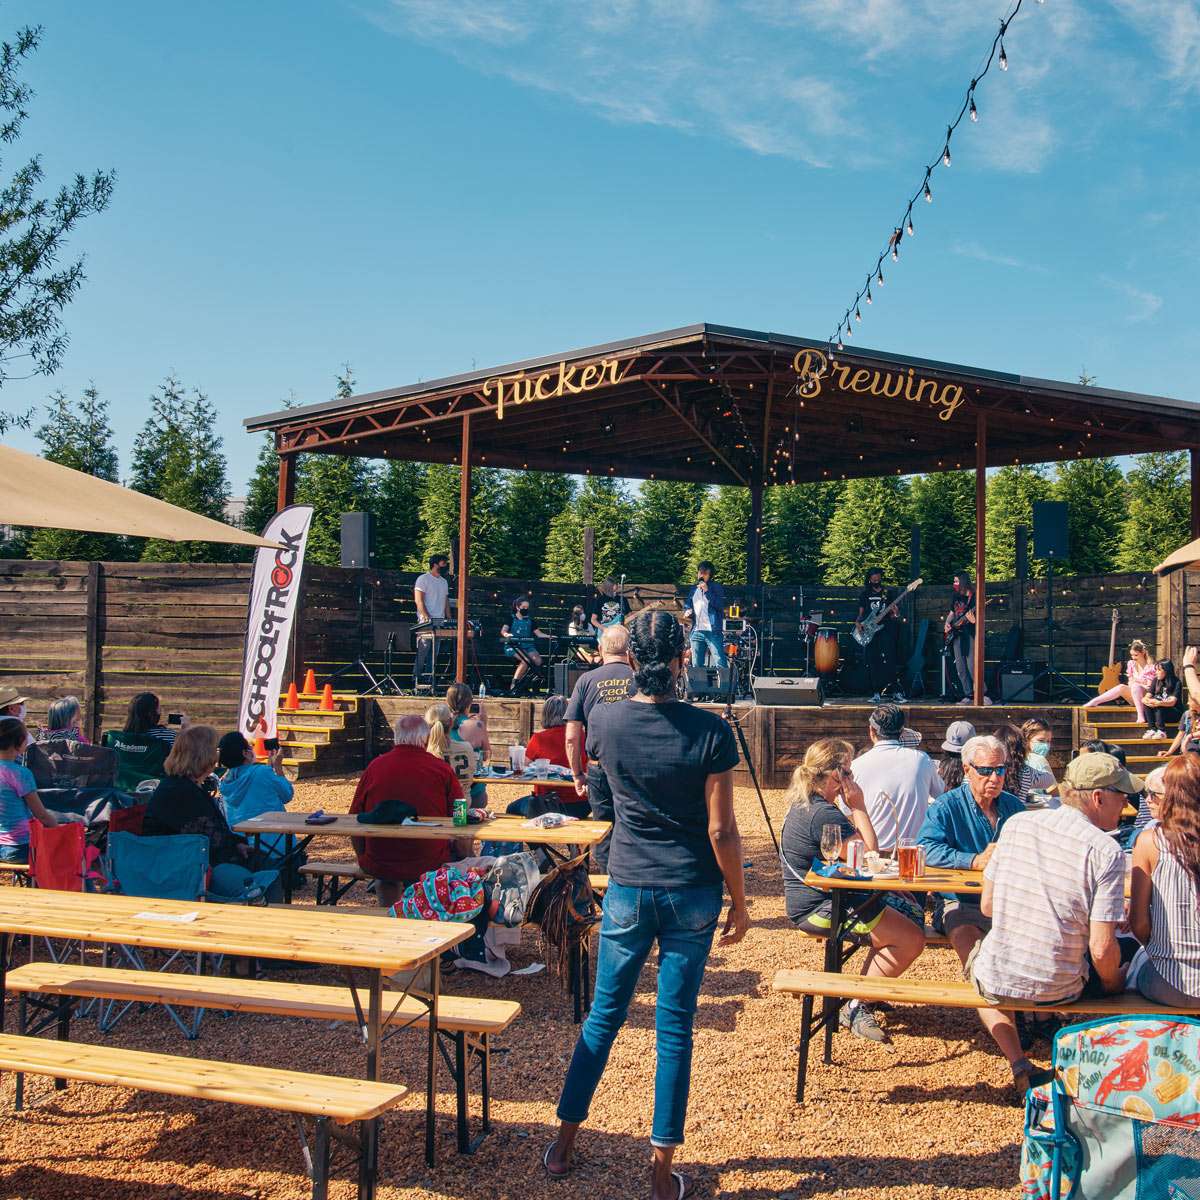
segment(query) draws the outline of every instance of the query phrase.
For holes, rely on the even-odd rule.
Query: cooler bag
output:
[[[1146,1200],[1173,1197],[1177,1200],[1200,1200],[1200,1022],[1193,1018],[1145,1014],[1066,1027],[1055,1037],[1052,1080],[1031,1089],[1027,1097],[1021,1168],[1021,1195],[1031,1200]]]

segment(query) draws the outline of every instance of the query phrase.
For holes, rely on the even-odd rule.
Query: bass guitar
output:
[[[1097,695],[1103,694],[1119,684],[1122,666],[1116,659],[1116,636],[1119,619],[1119,610],[1114,607],[1111,612],[1111,624],[1109,658],[1109,664],[1102,669],[1100,682]]]
[[[948,630],[943,626],[944,648],[948,648],[952,643],[960,628],[967,622],[969,617],[975,614],[976,606],[973,604],[961,614],[951,619],[949,623],[950,627]],[[990,606],[995,598],[991,597],[985,600],[984,607]]]
[[[887,606],[867,616],[862,622],[861,630],[857,627],[852,631],[852,635],[859,645],[864,647],[868,646],[889,613],[896,611],[900,603],[911,593],[923,583],[923,579],[919,578],[909,583],[902,593]]]

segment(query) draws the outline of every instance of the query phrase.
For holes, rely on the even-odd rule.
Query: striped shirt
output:
[[[978,952],[974,974],[981,989],[996,996],[1044,1003],[1077,997],[1088,975],[1088,950],[1091,921],[1117,923],[1124,921],[1124,854],[1113,838],[1094,825],[1076,808],[1065,806],[1050,812],[1018,814],[1006,821],[984,875],[993,885],[992,926]]]
[[[1151,876],[1151,932],[1146,948],[1152,964],[1163,980],[1190,997],[1200,998],[1200,897],[1194,880],[1168,846],[1160,826],[1154,834],[1159,855]]]

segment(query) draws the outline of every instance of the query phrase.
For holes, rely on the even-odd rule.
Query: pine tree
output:
[[[1052,498],[1069,503],[1069,573],[1076,575],[1104,574],[1115,570],[1126,520],[1126,483],[1122,472],[1114,457],[1104,457],[1095,459],[1082,459],[1057,464]],[[1061,569],[1056,562],[1056,574]]]
[[[500,561],[502,575],[518,579],[537,579],[544,561],[551,523],[573,503],[576,488],[573,479],[568,475],[527,471],[504,472],[497,516],[497,543],[493,552]]]
[[[871,479],[855,479],[848,482],[844,494],[830,523],[821,558],[825,583],[846,586],[861,585],[868,568],[881,568],[886,584],[893,585],[908,581],[910,561],[911,492],[909,482],[897,475]]]
[[[698,562],[708,560],[714,564],[714,574],[725,586],[746,584],[747,576],[747,526],[751,510],[750,489],[741,486],[722,485],[709,493],[702,506],[696,522],[688,563],[689,576],[694,574]]]
[[[965,570],[974,575],[976,544],[975,476],[973,471],[948,471],[915,477],[912,482],[913,521],[921,526],[921,574],[927,584],[951,584],[954,572]]]
[[[279,462],[274,445],[274,435],[268,435],[264,440],[257,459],[254,471],[248,483],[245,509],[242,516],[242,528],[260,535],[277,511]]]
[[[113,433],[108,417],[108,403],[101,399],[95,384],[90,383],[76,407],[61,389],[52,394],[47,409],[48,420],[37,432],[46,459],[111,482],[118,482],[118,455],[112,443]],[[124,540],[116,535],[61,529],[38,529],[31,532],[28,543],[29,556],[37,559],[84,561],[113,561],[125,556]]]
[[[561,512],[551,523],[542,578],[548,581],[575,582],[582,580],[584,529],[590,525],[594,531],[594,578],[598,580],[609,574],[628,573],[630,544],[635,508],[620,482],[609,477],[587,476],[573,505]]]
[[[637,494],[633,538],[629,559],[629,575],[640,582],[680,582],[685,578],[697,521],[707,493],[706,485],[697,483],[648,480],[642,483]]]
[[[420,511],[420,494],[424,484],[426,466],[420,462],[388,461],[379,476],[376,495],[377,527],[377,566],[398,570],[426,570],[422,558],[422,527]]]
[[[455,464],[430,464],[425,470],[420,490],[418,511],[422,541],[420,566],[423,570],[429,557],[438,553],[449,553],[452,541],[458,540],[461,490],[461,469]],[[490,468],[471,468],[471,537],[469,551],[469,568],[472,575],[508,575],[508,568],[502,560],[504,538],[501,526],[501,511],[504,485],[501,471]]]
[[[1052,485],[1042,465],[1014,465],[1000,467],[987,479],[985,525],[986,537],[985,560],[988,580],[1012,580],[1016,575],[1015,528],[1024,524],[1030,536],[1028,568],[1030,577],[1045,577],[1046,563],[1032,558],[1032,502],[1052,499]]]
[[[1128,474],[1128,511],[1118,555],[1118,569],[1125,571],[1149,571],[1188,539],[1191,523],[1190,483],[1188,457],[1185,451],[1175,452],[1152,452],[1134,457],[1134,469]]]
[[[191,398],[186,397],[178,379],[169,376],[164,382],[162,395],[151,396],[152,413],[134,441],[133,488],[214,520],[222,521],[229,494],[222,438],[216,433],[216,411],[201,390],[193,388]],[[175,543],[151,539],[146,541],[141,552],[142,561],[171,562],[187,561],[228,562],[240,555],[241,549],[218,543],[202,542]]]
[[[831,521],[845,490],[844,480],[779,485],[767,491],[763,552],[764,562],[764,579],[775,584],[815,584],[823,582],[821,552]]]

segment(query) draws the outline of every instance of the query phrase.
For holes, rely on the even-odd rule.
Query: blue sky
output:
[[[262,0],[181,5],[149,0],[10,0],[0,8],[5,37],[26,21],[45,24],[43,43],[25,73],[38,93],[21,142],[5,150],[4,172],[35,151],[55,184],[78,171],[115,167],[119,181],[110,210],[81,224],[69,249],[86,254],[88,282],[65,316],[72,343],[59,374],[5,385],[0,404],[9,410],[40,403],[58,385],[74,396],[92,379],[112,407],[124,471],[150,395],[169,371],[205,391],[220,411],[234,494],[242,493],[259,444],[240,429],[243,416],[328,398],[346,360],[362,392],[701,321],[828,337],[918,185],[1009,7],[983,0]],[[1200,0],[1026,0],[1006,39],[1010,70],[990,72],[978,90],[979,123],[963,123],[952,143],[952,166],[934,171],[932,204],[914,210],[915,230],[855,332],[858,345],[1052,378],[1075,379],[1083,366],[1104,386],[1195,400],[1199,340],[1194,293],[1200,257]]]

